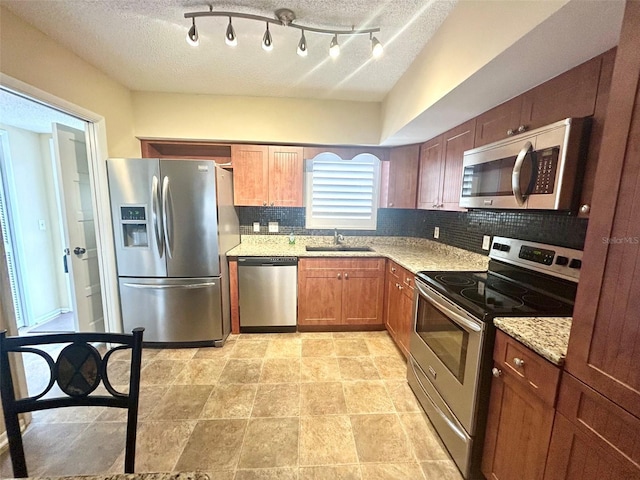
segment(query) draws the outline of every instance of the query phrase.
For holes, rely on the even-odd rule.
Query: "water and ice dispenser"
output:
[[[134,206],[120,206],[120,222],[122,230],[123,242],[124,247],[148,247],[148,222],[147,209],[146,205],[138,205]]]

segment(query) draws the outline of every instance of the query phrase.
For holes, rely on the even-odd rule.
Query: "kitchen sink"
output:
[[[366,252],[373,251],[372,247],[364,246],[357,246],[335,245],[329,246],[306,246],[306,251],[329,252],[337,251],[358,252]]]

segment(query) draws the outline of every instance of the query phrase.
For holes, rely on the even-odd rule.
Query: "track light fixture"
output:
[[[372,56],[377,58],[382,55],[383,47],[379,40],[372,34],[380,32],[380,28],[369,28],[357,29],[353,26],[349,29],[336,29],[318,28],[294,23],[296,17],[293,11],[285,8],[276,10],[274,18],[239,12],[221,12],[213,11],[213,6],[209,4],[209,11],[193,12],[186,12],[183,17],[192,19],[192,25],[187,34],[187,40],[190,45],[198,46],[198,34],[195,23],[195,18],[202,17],[228,17],[229,21],[225,36],[225,42],[231,46],[237,45],[237,37],[232,24],[232,18],[238,18],[266,22],[266,29],[262,41],[262,48],[267,51],[273,50],[273,40],[269,27],[269,23],[281,26],[295,28],[301,30],[301,36],[297,48],[297,54],[303,57],[308,55],[308,46],[304,32],[311,32],[319,34],[332,35],[329,51],[331,57],[336,58],[340,53],[340,47],[338,43],[338,35],[345,36],[352,36],[369,34]]]

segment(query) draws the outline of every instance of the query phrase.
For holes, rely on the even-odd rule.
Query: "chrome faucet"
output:
[[[334,231],[334,245],[337,245],[344,241],[344,236],[341,234],[339,234],[337,228],[335,228]]]

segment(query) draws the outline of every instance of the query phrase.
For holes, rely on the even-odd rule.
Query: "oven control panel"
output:
[[[527,245],[524,245],[520,247],[519,258],[539,263],[546,265],[552,265],[555,255],[555,251],[546,249],[532,247]]]

